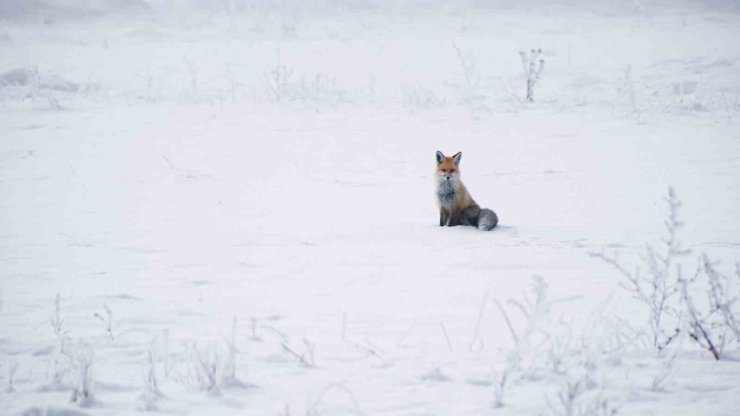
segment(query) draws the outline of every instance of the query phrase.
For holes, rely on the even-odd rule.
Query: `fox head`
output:
[[[438,151],[436,152],[437,170],[437,179],[441,182],[456,183],[460,181],[460,176],[459,165],[462,153],[463,152],[457,152],[454,156],[450,157],[445,156],[442,152]]]

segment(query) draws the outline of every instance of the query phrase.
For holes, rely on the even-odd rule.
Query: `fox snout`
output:
[[[450,181],[450,182],[455,180],[456,178],[455,179],[456,172],[453,172],[449,170],[441,171],[443,170],[438,170],[438,177],[439,181],[444,182]]]

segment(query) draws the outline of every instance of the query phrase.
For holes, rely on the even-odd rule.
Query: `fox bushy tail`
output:
[[[484,208],[482,209],[475,205],[463,210],[460,220],[460,224],[477,227],[480,230],[488,231],[494,228],[498,223],[498,218],[495,212],[489,209]]]
[[[494,228],[498,223],[498,218],[495,212],[489,209],[484,208],[480,210],[478,215],[477,228],[480,230],[488,231]]]

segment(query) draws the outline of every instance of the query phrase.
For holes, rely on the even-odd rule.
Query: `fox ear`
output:
[[[463,152],[459,152],[452,157],[452,158],[455,164],[455,165],[459,165],[461,159],[462,153]]]
[[[446,158],[444,154],[442,152],[438,151],[436,153],[436,158],[437,164],[441,164],[445,159]]]

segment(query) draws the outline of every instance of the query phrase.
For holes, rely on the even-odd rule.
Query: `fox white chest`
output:
[[[457,194],[457,190],[455,185],[452,181],[446,180],[442,180],[438,182],[437,195],[439,206],[448,210],[454,206],[456,199]]]

